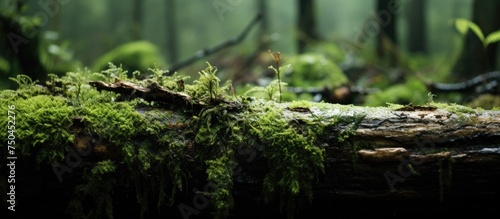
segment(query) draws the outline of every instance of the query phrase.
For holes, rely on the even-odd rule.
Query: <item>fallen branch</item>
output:
[[[173,64],[168,70],[165,74],[170,75],[174,73],[180,69],[185,67],[212,54],[217,52],[221,50],[238,44],[245,39],[245,38],[249,33],[252,28],[256,24],[262,19],[263,15],[262,13],[258,13],[250,23],[246,27],[236,38],[230,39],[224,42],[214,46],[197,51],[194,55],[178,63]]]

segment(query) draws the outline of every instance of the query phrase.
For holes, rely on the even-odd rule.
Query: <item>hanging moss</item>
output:
[[[75,191],[75,195],[68,205],[69,213],[72,214],[73,218],[113,218],[113,201],[112,199],[113,189],[116,185],[118,181],[113,173],[115,172],[116,166],[113,161],[105,160],[96,163],[89,173],[85,173],[84,177],[87,181],[87,184],[76,186]],[[87,213],[83,206],[83,202],[88,199],[91,199],[97,207],[90,209]]]
[[[118,186],[135,190],[138,203],[142,206],[141,215],[147,213],[150,200],[157,200],[158,207],[163,206],[168,198],[168,204],[173,204],[175,192],[183,189],[183,181],[188,179],[184,162],[188,149],[198,165],[205,170],[207,183],[212,186],[212,190],[205,191],[214,207],[214,217],[227,217],[234,203],[232,195],[233,183],[233,168],[236,163],[234,152],[242,145],[249,147],[265,146],[258,149],[269,166],[264,178],[262,194],[267,202],[279,201],[281,207],[292,217],[298,200],[304,197],[312,202],[314,183],[323,172],[325,152],[318,142],[323,142],[328,129],[341,125],[344,131],[327,142],[333,144],[340,143],[352,146],[354,163],[358,151],[363,145],[351,144],[349,140],[366,114],[375,108],[357,108],[344,105],[298,101],[282,104],[267,100],[242,96],[236,98],[226,93],[229,86],[219,86],[219,80],[215,75],[217,69],[209,64],[207,68],[199,72],[200,78],[192,85],[180,86],[180,77],[163,77],[160,70],[153,70],[153,76],[148,80],[159,80],[160,85],[188,94],[194,99],[205,102],[204,108],[200,110],[165,110],[152,103],[138,100],[118,102],[118,95],[107,92],[98,92],[86,85],[92,77],[111,82],[116,79],[129,81],[144,85],[149,82],[127,77],[123,70],[114,66],[100,73],[80,72],[70,73],[62,77],[53,77],[55,88],[40,88],[24,77],[17,78],[24,87],[16,91],[0,91],[1,110],[6,110],[6,106],[15,104],[17,113],[24,115],[17,125],[20,140],[33,143],[24,148],[24,155],[29,156],[34,155],[41,161],[62,160],[65,154],[64,146],[73,144],[74,136],[69,131],[74,117],[84,118],[86,130],[109,147],[119,152],[114,159],[87,164],[82,184],[75,188],[76,197],[68,206],[75,215],[104,216],[109,218],[113,216],[112,201],[113,189]],[[445,107],[452,112],[471,113],[476,111],[450,104],[436,107]],[[85,209],[81,202],[92,200],[96,206],[95,210]],[[5,127],[6,121],[1,118],[0,124]],[[34,147],[43,152],[34,154]],[[194,143],[187,138],[194,137]]]
[[[270,104],[271,106],[266,107],[263,114],[254,122],[249,124],[252,128],[250,134],[257,136],[266,145],[263,150],[263,154],[268,160],[269,170],[264,180],[263,194],[267,202],[272,201],[275,196],[279,197],[282,208],[286,208],[290,218],[295,208],[295,203],[296,199],[303,195],[310,201],[312,200],[312,189],[313,183],[317,176],[324,171],[324,150],[314,144],[316,138],[319,133],[311,131],[301,133],[281,118],[281,114],[276,110],[276,106]]]

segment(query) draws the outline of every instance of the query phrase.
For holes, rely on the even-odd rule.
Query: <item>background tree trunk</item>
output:
[[[142,37],[142,33],[143,15],[144,1],[142,0],[134,0],[132,11],[133,9],[132,17],[131,34],[131,38],[133,41],[140,40]]]
[[[297,48],[298,53],[303,53],[306,49],[307,45],[316,40],[320,38],[317,30],[315,14],[315,1],[311,0],[298,0],[297,4],[298,8],[297,25],[298,32],[297,35],[297,39],[298,43]]]
[[[397,13],[394,13],[395,9],[397,10],[395,4],[402,4],[398,1],[388,0],[377,0],[376,7],[376,18],[379,24],[380,30],[377,36],[377,41],[376,48],[377,54],[381,60],[385,59],[392,66],[396,65],[397,61],[395,45],[397,45],[397,34],[396,27]]]
[[[262,48],[268,48],[269,43],[271,39],[270,40],[269,13],[267,3],[265,0],[259,0],[257,4],[258,11],[263,14],[263,16],[261,20],[259,33],[258,42],[257,42],[261,49]]]
[[[178,51],[178,45],[177,22],[177,17],[176,0],[168,0],[170,1],[165,1],[166,7],[166,20],[167,40],[166,47],[167,55],[169,59],[169,62],[173,64],[177,63],[179,54]]]
[[[408,32],[408,51],[411,53],[416,53],[427,54],[427,33],[426,28],[425,9],[427,4],[427,0],[420,0],[418,1],[412,1],[408,2],[408,6],[406,6],[407,10]]]

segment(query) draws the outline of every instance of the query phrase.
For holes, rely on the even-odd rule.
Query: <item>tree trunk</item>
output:
[[[421,53],[423,54],[427,53],[427,39],[426,35],[427,33],[426,28],[425,11],[427,3],[426,0],[420,0],[418,1],[412,1],[408,2],[407,16],[408,24],[408,51],[411,53]]]
[[[479,38],[471,31],[469,31],[465,38],[461,56],[458,59],[454,67],[454,78],[458,80],[464,80],[469,79],[477,75],[485,73],[494,70],[497,64],[497,53],[498,43],[491,44],[484,48],[483,44]],[[484,0],[479,1],[475,0],[473,4],[472,15],[472,21],[480,27],[485,37],[489,34],[500,29],[500,2],[493,0]]]
[[[377,54],[379,58],[385,60],[392,66],[396,65],[397,61],[395,45],[397,45],[396,26],[397,12],[401,6],[396,4],[402,4],[398,1],[388,0],[377,0],[376,9],[376,19],[378,23],[380,29],[377,36],[377,43],[376,48]]]
[[[316,25],[315,3],[313,0],[298,0],[297,4],[298,8],[297,25],[298,33],[297,37],[298,45],[297,44],[298,53],[303,53],[306,49],[307,45],[316,40],[320,39]]]
[[[268,3],[264,0],[259,0],[257,6],[259,12],[263,14],[263,15],[260,26],[258,41],[258,45],[262,48],[268,48],[271,38],[270,40],[270,36],[269,29],[270,31],[269,18],[269,12],[267,4]]]
[[[166,6],[166,19],[167,41],[166,45],[167,45],[166,49],[169,59],[170,63],[174,64],[177,63],[178,59],[178,48],[177,21],[177,17],[176,0],[170,0],[165,2]]]
[[[304,102],[281,103],[244,97],[235,100],[220,97],[214,89],[202,97],[192,97],[184,93],[172,91],[153,83],[146,87],[118,80],[114,83],[90,82],[97,90],[120,93],[123,100],[140,98],[155,105],[137,105],[131,112],[124,106],[96,102],[94,106],[77,107],[78,115],[70,118],[72,123],[68,130],[76,137],[67,150],[66,159],[35,169],[34,156],[45,153],[34,151],[54,146],[55,142],[46,141],[31,143],[24,149],[32,151],[32,155],[18,155],[16,170],[18,211],[47,217],[65,213],[61,206],[69,202],[73,193],[79,194],[90,188],[96,191],[80,198],[89,203],[83,205],[83,213],[88,213],[94,196],[100,201],[113,200],[114,216],[137,216],[146,201],[142,195],[150,193],[150,198],[163,195],[174,187],[161,177],[174,178],[177,165],[182,169],[182,192],[175,193],[173,205],[151,203],[146,218],[168,215],[174,217],[199,216],[212,217],[218,203],[206,196],[221,185],[231,184],[229,193],[234,199],[234,207],[230,212],[230,218],[252,218],[263,216],[284,217],[278,210],[279,199],[264,205],[266,182],[277,176],[274,192],[289,197],[284,203],[296,203],[292,216],[315,217],[328,213],[333,216],[374,217],[449,215],[487,215],[497,211],[500,190],[500,111],[473,110],[462,106],[432,103],[424,106],[372,107]],[[304,193],[287,196],[288,187],[280,187],[299,175],[299,191],[307,190],[310,182],[313,198],[311,204]],[[95,167],[109,161],[114,164],[112,171]],[[91,173],[96,179],[84,187],[80,186]],[[23,111],[21,101],[14,103],[17,111]],[[219,173],[226,168],[231,169],[229,177]],[[324,170],[313,168],[317,158]],[[48,193],[56,202],[44,202]],[[51,172],[57,168],[61,183]],[[30,120],[29,115],[20,115],[18,119]],[[171,186],[164,189],[154,190],[162,185]],[[125,137],[122,132],[136,133]],[[76,102],[67,101],[69,108]],[[41,104],[50,108],[50,102]],[[222,169],[212,170],[220,164]],[[19,124],[15,131],[22,131]],[[26,140],[15,138],[18,143]],[[217,160],[226,156],[229,160]],[[99,107],[110,107],[106,111]],[[111,189],[109,199],[105,198]]]
[[[143,8],[144,4],[143,0],[134,0],[133,5],[132,21],[131,30],[131,39],[134,41],[140,40],[142,37],[142,33],[143,13]]]

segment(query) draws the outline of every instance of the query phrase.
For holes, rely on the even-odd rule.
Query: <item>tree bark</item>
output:
[[[379,206],[379,209],[415,212],[412,207],[398,205],[397,200],[416,205],[416,208],[427,207],[430,211],[433,207],[419,205],[413,202],[431,202],[437,205],[447,204],[457,206],[456,200],[479,199],[490,197],[498,201],[500,176],[500,111],[478,111],[452,105],[446,109],[431,105],[425,106],[404,106],[394,110],[383,107],[373,108],[330,104],[307,107],[293,107],[290,103],[276,104],[272,102],[256,102],[249,105],[272,104],[291,127],[296,126],[300,129],[311,130],[319,125],[326,126],[314,144],[325,149],[325,174],[320,176],[314,190],[321,202],[342,203],[351,201],[368,203],[381,202],[391,203],[396,206]],[[178,111],[182,108],[192,108],[202,110],[208,106],[201,102],[194,101],[181,94],[176,94],[153,86],[149,88],[137,87],[128,83],[117,82],[112,84],[97,83],[92,85],[98,88],[128,94],[150,101],[164,101],[175,104]],[[236,192],[243,199],[249,198],[258,199],[257,195],[253,196],[246,191],[246,187],[259,187],[264,177],[263,172],[266,168],[266,160],[262,158],[261,150],[256,150],[252,156],[257,159],[249,159],[249,153],[236,154],[238,166],[244,170],[244,176],[235,174],[235,187],[244,189]],[[165,126],[183,129],[191,125],[186,118],[174,117]],[[267,112],[251,107],[249,111],[236,112],[236,118],[241,114],[252,113],[250,120],[257,120],[257,116]],[[187,132],[184,139],[189,139],[187,145],[197,145]],[[349,132],[353,134],[344,139],[338,138]],[[141,108],[142,113],[151,112],[152,109]],[[169,113],[164,110],[157,113]],[[196,157],[196,153],[189,156]]]
[[[228,129],[246,130],[259,127],[243,127],[246,120],[257,126],[261,117],[274,112],[298,135],[318,135],[311,141],[314,146],[324,150],[324,170],[313,184],[314,199],[311,204],[301,200],[295,216],[311,217],[328,213],[341,216],[402,216],[457,215],[468,213],[475,215],[486,215],[497,211],[500,187],[500,111],[490,111],[474,110],[456,105],[432,104],[422,106],[374,107],[302,102],[296,103],[279,103],[249,98],[238,101],[216,98],[209,100],[197,100],[185,94],[163,88],[154,83],[146,87],[119,80],[113,83],[91,82],[92,87],[121,94],[123,99],[138,98],[159,103],[156,107],[140,106],[135,109],[142,115],[152,118],[169,118],[161,121],[164,132],[174,133],[187,149],[187,154],[179,159],[188,167],[184,192],[177,195],[175,204],[169,207],[161,206],[163,214],[180,217],[179,206],[195,206],[196,216],[210,216],[210,206],[199,204],[199,191],[207,185],[204,163],[197,161],[202,154],[197,154],[200,149],[208,147],[197,140],[196,128],[199,121],[208,118],[209,128],[216,129],[225,122],[239,121]],[[265,206],[261,201],[261,190],[266,173],[271,167],[263,152],[265,147],[272,147],[272,141],[267,143],[245,131],[245,147],[234,146],[234,155],[237,166],[232,176],[235,205],[230,217],[249,218],[265,215],[284,217],[278,212],[276,202]],[[95,135],[82,132],[87,124],[82,117],[74,117],[72,129],[76,135],[73,151],[86,151],[90,142],[101,142],[91,147],[93,151],[84,157],[83,162],[92,163],[104,160],[114,160],[118,165],[122,163],[120,152],[105,143],[109,141]],[[46,185],[41,191],[34,191],[29,196],[45,198],[38,193],[48,192],[55,197],[64,196],[66,191],[58,184],[35,173],[24,175],[22,170],[33,173],[29,160],[24,160],[16,169],[20,174],[16,180],[24,184],[32,183],[33,178],[39,177],[37,184]],[[126,195],[128,188],[114,188],[115,204],[123,208],[115,210],[119,214],[130,215],[137,207],[132,198]],[[70,188],[89,167],[83,164],[74,168],[64,184]],[[154,139],[121,139],[139,145]],[[157,177],[159,169],[153,168],[149,177]],[[224,141],[232,136],[222,135],[217,137]],[[276,133],[269,132],[264,135],[273,137]],[[54,204],[50,203],[48,209],[54,209]],[[229,133],[224,129],[217,134]],[[356,210],[351,210],[352,205],[356,205]],[[158,136],[168,136],[160,132]]]

